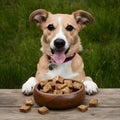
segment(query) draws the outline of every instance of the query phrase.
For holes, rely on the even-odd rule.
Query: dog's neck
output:
[[[64,62],[63,63],[70,61],[75,57],[76,53],[74,53],[74,54],[66,58]],[[50,63],[55,63],[55,62],[48,54],[47,57]]]

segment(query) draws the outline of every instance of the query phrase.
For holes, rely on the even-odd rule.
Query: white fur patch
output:
[[[53,50],[55,48],[54,43],[54,42],[57,38],[62,39],[65,41],[65,48],[68,49],[69,45],[67,40],[62,30],[62,23],[61,22],[62,18],[60,17],[58,18],[59,30],[58,32],[53,39],[50,44],[50,46]]]
[[[41,46],[40,51],[44,53],[43,46],[42,48]]]
[[[78,75],[78,73],[74,73],[72,70],[71,65],[71,61],[61,64],[59,64],[56,66],[57,67],[52,70],[49,70],[47,74],[46,72],[46,74],[43,79],[43,80],[48,79],[52,79],[57,76],[60,76],[66,79],[71,79],[76,76]]]
[[[89,95],[97,93],[98,89],[98,87],[96,83],[92,81],[88,80],[86,80],[82,83],[84,84],[86,93],[90,94]]]
[[[35,86],[37,82],[35,78],[36,77],[31,77],[23,84],[22,89],[22,93],[26,95],[29,95],[33,93],[34,86]]]

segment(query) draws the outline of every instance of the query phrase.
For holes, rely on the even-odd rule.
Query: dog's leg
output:
[[[83,83],[85,87],[85,90],[88,95],[90,95],[94,94],[98,92],[98,87],[96,83],[94,82],[93,81],[90,77],[85,77],[85,81]]]
[[[31,95],[33,93],[34,87],[37,83],[37,81],[35,77],[31,77],[23,84],[22,89],[22,93],[26,95]]]

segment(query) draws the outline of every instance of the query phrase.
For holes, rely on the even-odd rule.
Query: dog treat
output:
[[[64,80],[64,84],[66,84],[69,88],[73,88],[73,84],[71,80]]]
[[[57,83],[63,83],[64,81],[64,79],[62,77],[58,76],[54,78],[53,81],[55,81]]]
[[[60,90],[66,87],[68,85],[64,84],[61,84],[57,83],[55,87],[57,87],[55,88]]]
[[[40,85],[43,87],[48,81],[49,80],[43,80],[45,81],[40,81]]]
[[[43,106],[43,107],[38,108],[38,112],[41,114],[45,114],[49,112],[47,111],[49,111],[47,107]]]
[[[32,106],[34,103],[32,98],[29,98],[25,100],[25,105],[30,106]]]
[[[64,87],[66,88],[62,89],[63,94],[67,94],[71,93],[71,91],[69,87]]]
[[[53,94],[63,94],[62,90],[54,90]]]
[[[55,87],[56,83],[55,81],[49,81],[49,84],[53,87]]]
[[[82,85],[80,83],[76,82],[74,82],[73,85],[74,89],[78,89],[77,90],[81,89]]]
[[[28,112],[31,108],[31,106],[26,105],[22,105],[19,110],[21,111],[19,112],[24,112],[24,113]]]
[[[97,107],[98,105],[98,99],[92,98],[89,100],[89,106],[92,107]]]
[[[84,112],[88,110],[88,106],[84,105],[81,105],[77,107],[79,111],[80,110],[82,112]]]
[[[52,88],[49,82],[46,84],[44,85],[46,86],[44,86],[42,91],[45,92],[50,92],[48,91],[52,90]]]

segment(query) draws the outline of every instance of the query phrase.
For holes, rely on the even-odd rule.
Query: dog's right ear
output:
[[[41,28],[41,26],[45,21],[46,23],[46,21],[48,17],[49,12],[43,9],[39,9],[34,11],[30,14],[29,19],[31,21],[35,21],[38,27],[39,25]]]

